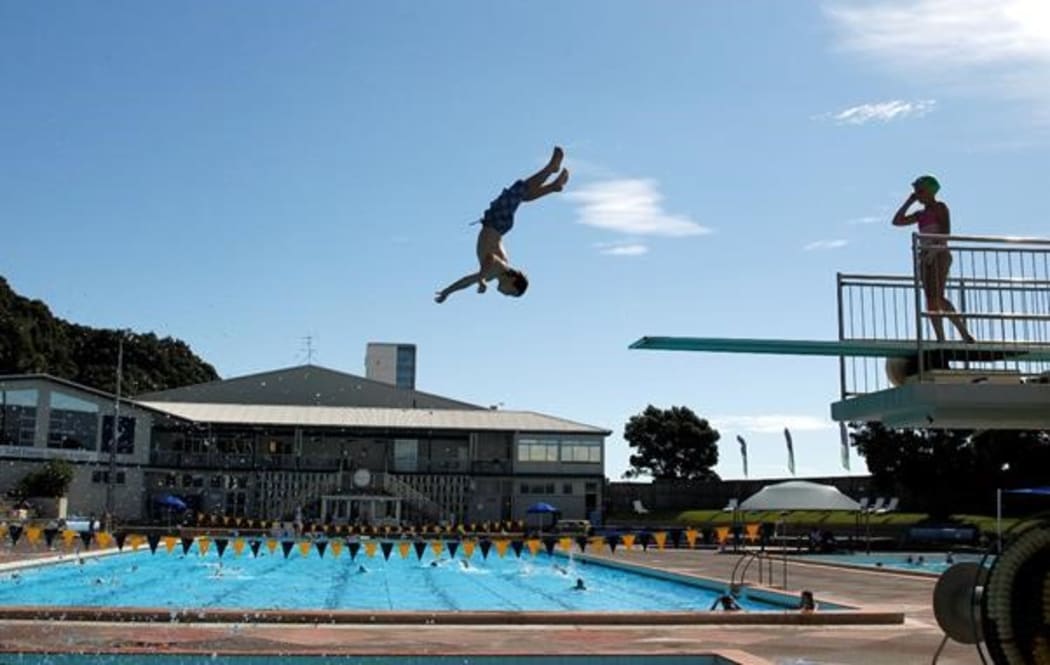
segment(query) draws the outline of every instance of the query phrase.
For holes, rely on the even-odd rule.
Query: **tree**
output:
[[[35,497],[42,497],[55,498],[65,496],[74,476],[74,469],[68,461],[54,458],[38,469],[29,473],[20,480],[15,490],[15,494],[20,498]]]
[[[637,451],[628,458],[632,468],[623,474],[626,479],[646,474],[658,479],[718,480],[718,476],[711,470],[718,462],[717,442],[720,437],[719,432],[710,427],[708,421],[700,418],[689,408],[682,406],[665,410],[657,408],[650,404],[643,412],[630,418],[625,427],[624,436],[631,448]]]
[[[875,489],[882,492],[907,495],[912,508],[930,513],[939,518],[955,513],[988,513],[993,504],[996,489],[1046,484],[1050,478],[1050,434],[1040,431],[986,430],[975,433],[963,430],[891,430],[876,422],[855,426],[851,435],[852,443],[865,458]]]

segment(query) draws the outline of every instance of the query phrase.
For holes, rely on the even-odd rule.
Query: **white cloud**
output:
[[[980,94],[988,93],[1044,102],[1050,100],[1050,31],[1050,4],[1045,0],[892,0],[887,2],[858,4],[836,1],[825,4],[825,10],[838,34],[838,42],[843,49],[865,55],[910,77],[920,76],[920,81],[942,83]]]
[[[840,125],[861,125],[875,121],[884,123],[894,120],[903,119],[911,117],[918,118],[931,113],[936,104],[935,100],[920,100],[912,102],[900,100],[892,100],[883,102],[869,103],[851,107],[838,112],[825,114],[819,117],[830,119]]]
[[[721,430],[724,437],[728,430],[762,434],[775,433],[781,433],[785,427],[794,432],[803,431],[820,431],[837,429],[838,425],[832,421],[805,415],[771,414],[769,415],[734,415],[713,417],[709,420],[715,428]]]
[[[646,254],[649,250],[649,246],[639,243],[596,243],[595,245],[601,254],[617,256],[636,256]]]
[[[830,240],[820,240],[811,242],[803,247],[803,251],[826,250],[837,249],[845,246],[848,244],[848,240],[842,239],[832,239]]]
[[[643,235],[673,237],[683,237],[710,234],[711,230],[683,216],[670,214],[662,208],[663,197],[655,181],[648,179],[617,179],[603,181],[588,185],[571,192],[567,196],[578,205],[579,223],[630,235]]]

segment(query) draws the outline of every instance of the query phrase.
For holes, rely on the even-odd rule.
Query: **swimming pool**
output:
[[[926,552],[916,553],[894,553],[855,554],[809,555],[796,559],[801,562],[824,563],[877,570],[890,570],[896,572],[905,572],[938,576],[955,563],[968,561],[979,562],[983,559],[983,554],[952,554],[952,563],[949,562],[947,553]]]
[[[202,555],[195,544],[185,554],[141,551],[81,559],[69,557],[60,562],[0,573],[0,606],[141,607],[172,609],[201,608],[248,610],[419,611],[691,612],[708,610],[724,589],[724,584],[678,576],[660,576],[547,553],[497,556],[450,557],[447,550],[437,555],[429,548],[419,558],[414,551],[403,557],[395,550],[388,560],[379,555],[306,556],[294,550],[285,558],[280,551],[219,557],[214,549]],[[783,610],[795,607],[795,597],[743,594],[736,599],[744,610]],[[586,588],[574,589],[579,578]]]

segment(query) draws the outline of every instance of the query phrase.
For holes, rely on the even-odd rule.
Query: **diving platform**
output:
[[[667,336],[643,336],[628,346],[634,350],[725,353],[837,358],[840,399],[831,405],[831,418],[840,423],[879,422],[893,428],[1019,429],[1050,429],[1050,240],[1044,239],[913,235],[911,275],[836,274],[838,340],[821,340]],[[933,242],[947,250],[953,258],[944,294],[954,307],[946,312],[927,310],[921,270],[923,251]]]
[[[632,343],[628,348],[639,350],[653,350],[810,356],[893,358],[913,358],[923,353],[933,363],[937,358],[950,362],[991,362],[1009,359],[1037,361],[1050,361],[1050,345],[1028,345],[1017,343],[967,343],[957,342],[941,343],[927,342],[920,347],[915,340],[817,340],[699,337],[645,336]]]

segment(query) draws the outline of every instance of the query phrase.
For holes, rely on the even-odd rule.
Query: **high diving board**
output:
[[[1050,384],[1003,384],[985,383],[979,384],[911,383],[899,387],[882,390],[831,403],[831,418],[839,422],[865,422],[878,421],[890,428],[1000,429],[1040,430],[1050,427]]]
[[[911,358],[918,355],[919,347],[915,340],[818,340],[646,336],[629,345],[629,349],[811,356],[904,358]],[[1050,361],[1050,345],[1033,346],[1014,343],[1006,344],[1002,343],[922,342],[922,352],[928,356],[935,355],[944,361],[962,361],[985,362],[1003,360]]]
[[[851,396],[831,404],[831,419],[840,422],[881,422],[891,428],[1019,429],[1029,430],[1050,428],[1050,386],[1043,372],[1037,381],[1021,380],[1020,374],[1012,384],[990,381],[985,370],[974,368],[966,383],[946,383],[931,381],[910,381],[897,387]],[[816,356],[905,359],[908,366],[917,367],[920,346],[915,340],[855,340],[841,341],[676,337],[646,336],[630,345],[630,349]],[[1050,344],[1002,343],[923,342],[921,351],[927,369],[947,369],[949,362],[994,363],[998,361],[1050,362]]]

